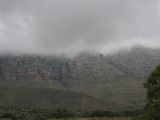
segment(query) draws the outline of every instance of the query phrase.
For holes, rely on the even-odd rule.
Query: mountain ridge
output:
[[[79,93],[83,93],[108,102],[109,101],[111,106],[119,111],[131,109],[131,110],[138,109],[142,109],[145,105],[146,101],[145,96],[145,89],[143,88],[143,84],[146,80],[151,71],[160,63],[160,50],[156,49],[152,49],[142,48],[137,47],[129,51],[121,52],[116,54],[110,55],[105,56],[101,54],[82,53],[72,58],[59,57],[55,57],[27,56],[0,56],[0,86],[24,86],[46,88],[51,88]]]

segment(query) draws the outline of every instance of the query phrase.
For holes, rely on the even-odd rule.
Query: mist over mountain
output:
[[[108,53],[112,53],[119,50],[123,48],[131,48],[137,45],[142,45],[151,48],[160,48],[159,36],[160,28],[160,15],[160,1],[156,0],[117,0],[75,0],[61,0],[63,1],[56,0],[52,1],[52,0],[12,0],[0,0],[0,54],[31,54],[46,55],[61,54],[74,55],[80,52],[85,51],[97,51],[104,54]]]
[[[159,64],[160,58],[160,49],[151,49],[139,47],[135,47],[135,48],[129,51],[122,51],[116,54],[109,55],[105,56],[98,53],[94,54],[88,52],[79,54],[72,58],[59,57],[29,56],[25,55],[21,56],[0,56],[0,86],[16,87],[23,87],[21,86],[36,88],[44,88],[57,89],[65,92],[66,90],[70,95],[74,100],[74,95],[72,96],[72,92],[85,94],[101,101],[101,100],[105,102],[106,109],[113,111],[120,111],[141,109],[145,106],[146,102],[145,93],[145,89],[143,88],[143,84],[146,80],[151,71]],[[44,101],[51,98],[49,96],[43,99]],[[16,94],[24,94],[15,92],[12,96],[16,96]],[[61,96],[65,102],[66,97]],[[36,96],[42,95],[41,93],[37,93]],[[102,106],[96,102],[97,106]],[[4,105],[3,104],[0,99],[0,104]],[[55,101],[51,104],[57,104]],[[9,104],[14,105],[14,102]],[[83,98],[83,94],[81,97]]]

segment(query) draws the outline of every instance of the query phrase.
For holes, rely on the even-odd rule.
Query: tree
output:
[[[160,64],[151,74],[148,79],[149,80],[145,83],[145,87],[147,90],[147,95],[148,103],[143,114],[139,119],[142,120],[160,120]]]

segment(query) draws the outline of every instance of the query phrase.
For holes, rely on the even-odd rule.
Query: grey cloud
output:
[[[160,34],[160,2],[157,0],[90,0],[0,0],[0,53],[18,53],[41,54],[57,54],[61,53],[74,54],[81,51],[88,50],[93,50],[105,53],[111,52],[116,49],[117,50],[121,48],[130,47],[139,44],[149,47],[160,47],[159,32]]]

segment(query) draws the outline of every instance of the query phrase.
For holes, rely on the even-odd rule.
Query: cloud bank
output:
[[[129,48],[136,45],[142,45],[148,47],[156,48],[160,47],[160,0],[0,0],[0,54],[7,54],[5,53],[16,54],[61,54],[63,53],[68,54],[75,54],[82,51],[87,50],[92,51],[92,50],[100,52],[105,54],[123,48]]]

